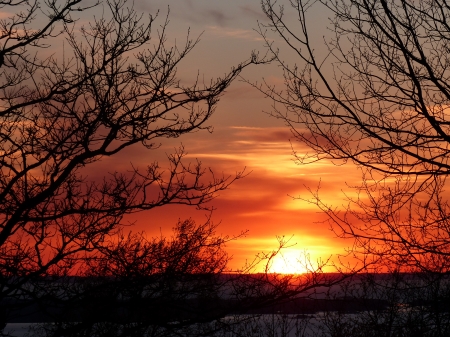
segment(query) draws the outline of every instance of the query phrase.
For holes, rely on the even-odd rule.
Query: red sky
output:
[[[353,184],[360,178],[354,167],[336,166],[329,162],[298,166],[293,160],[291,145],[300,153],[308,150],[294,140],[289,130],[282,122],[268,116],[272,102],[248,84],[239,80],[233,83],[222,99],[209,123],[215,129],[212,134],[202,131],[173,140],[162,139],[160,149],[153,151],[131,149],[119,156],[103,161],[102,166],[125,171],[131,161],[137,168],[158,160],[161,166],[166,165],[164,154],[183,144],[191,160],[201,160],[205,167],[211,167],[216,173],[233,174],[244,169],[249,173],[245,178],[233,183],[229,190],[223,192],[210,204],[217,209],[213,214],[213,222],[220,222],[217,233],[232,236],[248,230],[246,235],[228,244],[227,249],[233,257],[229,267],[237,270],[261,252],[269,252],[277,247],[277,236],[292,237],[289,248],[285,250],[286,259],[293,261],[307,252],[314,263],[318,259],[342,253],[348,243],[337,238],[326,223],[321,223],[326,218],[316,207],[293,197],[309,198],[308,188],[317,189],[320,182],[320,193],[324,201],[335,206],[345,203],[343,191],[346,187],[346,183]],[[160,19],[164,18],[170,5],[168,43],[182,44],[189,28],[191,37],[201,36],[201,41],[177,70],[182,82],[192,83],[198,75],[207,80],[224,74],[233,66],[248,58],[253,50],[264,53],[264,42],[257,32],[258,20],[265,22],[258,0],[222,1],[192,0],[148,1],[136,2],[136,8],[144,13],[154,13],[160,8]],[[136,222],[134,230],[144,230],[151,235],[168,234],[179,218],[192,217],[201,222],[205,217],[205,212],[179,206],[168,206],[140,214],[128,219]],[[251,66],[242,73],[243,78],[252,82],[264,80],[281,88],[283,84],[282,74],[275,65]],[[272,270],[289,272],[293,270],[278,264]],[[287,59],[295,63],[296,59],[283,49]],[[318,26],[316,34],[320,34],[322,26]]]

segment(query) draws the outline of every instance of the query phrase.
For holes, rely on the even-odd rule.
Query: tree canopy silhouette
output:
[[[186,162],[183,146],[168,156],[168,167],[153,161],[144,168],[130,165],[128,171],[99,172],[97,163],[136,147],[151,154],[165,139],[208,128],[207,123],[225,90],[246,66],[267,61],[254,54],[221,77],[205,83],[198,79],[189,85],[181,84],[177,76],[177,68],[199,41],[188,34],[183,45],[170,43],[166,35],[169,19],[140,14],[125,0],[108,0],[101,3],[78,0],[58,1],[0,0],[0,8],[4,14],[0,23],[0,332],[11,319],[44,323],[35,327],[34,334],[48,336],[77,336],[208,335],[231,326],[245,317],[233,320],[221,319],[229,313],[240,313],[286,299],[305,290],[335,282],[318,271],[302,278],[292,285],[293,275],[275,276],[264,273],[256,275],[221,275],[230,258],[224,250],[225,243],[234,238],[216,234],[216,226],[209,217],[199,225],[191,219],[182,220],[174,227],[173,237],[150,237],[144,233],[128,232],[123,219],[128,214],[171,204],[189,205],[210,211],[207,202],[244,174],[240,172],[233,176],[216,175],[198,161]],[[77,19],[102,5],[102,16],[93,18],[84,26]],[[270,262],[278,250],[255,259]],[[244,271],[253,271],[251,262]],[[287,243],[281,240],[280,249]]]
[[[310,1],[297,0],[289,2],[289,10],[295,13],[295,22],[288,20],[284,14],[288,9],[271,0],[263,0],[262,7],[271,24],[260,26],[268,47],[283,70],[285,85],[283,90],[269,86],[259,87],[275,101],[272,115],[283,120],[290,127],[294,139],[306,144],[312,151],[294,154],[299,163],[311,163],[321,160],[328,160],[339,165],[350,162],[357,166],[362,175],[362,183],[347,182],[357,193],[356,197],[348,196],[348,207],[341,209],[325,204],[315,191],[310,200],[327,213],[335,231],[340,237],[353,238],[355,242],[351,250],[364,263],[378,263],[388,269],[442,272],[449,271],[450,238],[449,205],[446,190],[449,167],[449,115],[450,89],[449,85],[450,7],[447,1],[374,0]],[[319,40],[312,38],[313,22],[316,8],[330,16],[328,29],[330,34]],[[271,31],[297,56],[298,63],[290,65],[278,50],[279,45],[270,38]]]
[[[188,36],[182,46],[169,42],[166,33],[168,18],[157,24],[157,16],[140,14],[125,0],[111,0],[100,4],[81,0],[49,1],[8,0],[0,2],[3,17],[0,24],[0,300],[28,295],[36,298],[43,295],[32,290],[31,282],[38,277],[76,275],[86,262],[102,252],[112,255],[122,263],[132,251],[124,252],[121,240],[113,250],[111,240],[122,232],[124,215],[170,204],[182,204],[206,208],[206,203],[243,173],[232,176],[218,176],[198,162],[189,163],[184,160],[185,152],[182,147],[168,156],[168,169],[164,170],[158,162],[149,162],[146,168],[131,167],[127,172],[118,172],[113,168],[99,179],[89,177],[89,167],[107,157],[114,156],[135,145],[150,151],[159,147],[161,141],[208,127],[207,123],[224,91],[245,67],[257,61],[254,55],[219,78],[204,83],[198,79],[189,85],[180,84],[176,69],[200,40]],[[225,260],[221,249],[224,239],[214,241],[207,221],[204,226],[191,223],[178,230],[184,235],[196,237],[205,246],[195,248],[210,251],[196,255],[211,261],[209,273],[221,271]],[[78,23],[79,15],[99,6],[103,6],[103,16],[95,18],[86,25]],[[127,248],[136,247],[137,237],[128,237]],[[108,266],[112,272],[119,266],[110,261]],[[184,237],[180,236],[178,242],[181,255]],[[190,253],[191,246],[183,259],[195,256]],[[178,248],[172,245],[164,254]],[[2,304],[2,314],[9,310]],[[149,246],[142,241],[141,249]],[[178,264],[187,263],[180,258]]]
[[[0,324],[1,330],[11,317],[39,315],[51,323],[36,327],[36,335],[77,336],[205,335],[231,325],[240,320],[219,320],[229,313],[237,313],[272,304],[316,287],[336,283],[337,279],[324,276],[320,267],[305,277],[269,275],[265,273],[232,278],[220,275],[229,259],[223,248],[229,237],[214,234],[216,227],[209,218],[201,225],[190,219],[182,220],[175,226],[172,238],[150,238],[143,233],[126,233],[123,222],[124,215],[170,204],[184,204],[208,210],[208,202],[235,180],[242,177],[242,171],[234,176],[216,175],[198,162],[186,162],[183,147],[168,156],[168,169],[154,161],[145,168],[132,166],[125,172],[97,172],[94,178],[88,174],[101,161],[135,147],[152,152],[165,139],[208,128],[207,123],[225,90],[247,65],[268,61],[253,55],[221,77],[205,83],[198,79],[189,85],[182,84],[177,77],[177,68],[199,41],[188,34],[182,46],[170,43],[166,35],[169,22],[167,17],[156,27],[159,18],[138,13],[126,0],[110,0],[100,3],[81,0],[47,0],[43,2],[24,0],[0,0],[0,8],[4,14],[0,21]],[[101,5],[103,14],[82,25],[77,19]],[[270,262],[279,250],[255,259]],[[280,239],[280,249],[286,243]]]

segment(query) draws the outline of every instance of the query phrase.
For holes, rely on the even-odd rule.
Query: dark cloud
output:
[[[260,21],[265,20],[267,19],[265,15],[263,13],[261,9],[256,9],[248,5],[243,5],[245,6],[240,6],[241,11],[247,16],[249,16],[256,19]]]
[[[257,134],[252,138],[255,140],[261,142],[283,142],[287,143],[291,137],[292,139],[292,133],[288,130],[275,130],[273,131],[265,132],[261,132]]]
[[[215,23],[216,24],[220,26],[225,26],[226,24],[231,18],[225,15],[224,13],[217,10],[211,9],[212,10],[208,10],[206,13]]]

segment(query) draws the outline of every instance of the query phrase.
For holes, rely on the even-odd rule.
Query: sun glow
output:
[[[290,250],[281,252],[274,257],[270,262],[268,268],[269,273],[286,274],[302,274],[307,273],[309,269],[307,261],[308,261],[307,257],[305,253],[298,250]]]

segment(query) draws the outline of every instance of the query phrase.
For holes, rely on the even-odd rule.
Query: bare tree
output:
[[[150,151],[157,148],[162,140],[209,127],[207,123],[224,91],[246,66],[264,61],[253,55],[221,78],[203,84],[198,80],[188,86],[180,84],[175,71],[198,41],[187,36],[184,46],[170,45],[166,36],[168,18],[155,30],[156,16],[144,18],[123,0],[111,0],[102,4],[79,0],[56,1],[0,0],[0,8],[9,15],[0,22],[0,321],[4,324],[15,310],[32,308],[47,313],[55,324],[40,331],[48,335],[169,335],[173,332],[190,335],[217,331],[230,323],[223,317],[228,313],[243,313],[247,310],[273,304],[314,288],[335,283],[337,279],[324,276],[320,268],[303,277],[261,274],[220,276],[229,258],[222,249],[228,238],[215,235],[211,221],[198,225],[189,220],[179,222],[172,241],[165,238],[149,239],[143,234],[125,234],[123,221],[124,215],[170,204],[184,204],[207,209],[207,202],[241,176],[216,176],[199,162],[185,163],[183,147],[168,156],[169,168],[164,171],[157,162],[151,163],[144,169],[131,166],[128,172],[109,171],[100,179],[89,178],[88,169],[105,158],[114,156],[135,145]],[[78,25],[77,14],[96,6],[104,6],[103,17],[97,17],[86,26]],[[270,261],[278,251],[259,257],[256,261]],[[49,52],[56,45],[60,46],[61,54]],[[149,321],[147,313],[160,314]],[[242,273],[253,270],[250,264]]]
[[[125,336],[170,335],[177,331],[186,330],[197,324],[206,323],[222,317],[230,311],[230,304],[222,295],[227,278],[223,275],[229,258],[224,249],[224,244],[233,238],[216,236],[215,231],[217,226],[209,220],[199,226],[191,219],[177,223],[172,238],[161,237],[147,238],[144,233],[121,233],[107,238],[105,244],[83,261],[82,268],[77,274],[78,278],[46,278],[34,283],[33,294],[46,294],[46,302],[34,301],[41,304],[41,322],[51,320],[51,324],[43,323],[34,327],[34,334],[45,336],[77,336],[81,335],[94,336]],[[66,298],[62,299],[61,292]]]
[[[224,91],[246,66],[264,61],[253,55],[221,78],[203,84],[198,80],[188,86],[181,85],[176,75],[177,68],[199,41],[188,36],[183,46],[171,45],[166,38],[167,18],[155,29],[156,15],[145,18],[123,0],[114,0],[98,3],[78,0],[18,1],[0,1],[0,8],[8,15],[0,21],[0,318],[3,326],[14,315],[41,314],[55,324],[41,326],[35,334],[77,336],[208,334],[231,325],[224,316],[272,304],[317,286],[335,282],[317,271],[293,284],[294,275],[243,274],[253,271],[254,263],[234,275],[221,275],[229,259],[223,248],[229,237],[217,236],[209,218],[204,224],[196,224],[191,220],[180,220],[171,239],[163,237],[149,239],[144,233],[128,234],[123,222],[124,215],[170,204],[184,204],[208,210],[207,202],[243,175],[217,176],[198,162],[186,163],[183,147],[168,156],[169,167],[165,170],[155,161],[144,169],[132,166],[125,172],[108,171],[101,179],[88,177],[89,169],[106,157],[114,156],[135,145],[150,151],[159,147],[161,141],[208,127],[207,123]],[[103,6],[103,15],[81,27],[76,16],[96,6]],[[271,260],[278,251],[255,258],[255,263]],[[52,53],[56,45],[61,52]]]
[[[221,95],[243,68],[257,61],[255,56],[233,68],[229,73],[208,83],[195,82],[190,85],[181,85],[176,75],[177,68],[199,41],[188,36],[183,46],[171,45],[166,37],[167,18],[155,29],[156,16],[145,17],[137,12],[124,0],[110,1],[101,4],[78,0],[56,1],[0,1],[0,9],[6,13],[0,24],[0,300],[35,294],[29,282],[39,277],[55,275],[75,275],[84,262],[102,252],[118,258],[120,242],[115,251],[110,249],[109,238],[121,232],[123,215],[169,204],[192,205],[201,208],[243,173],[231,177],[215,175],[198,162],[185,163],[183,148],[168,156],[169,168],[164,171],[156,161],[144,169],[131,167],[129,172],[108,172],[101,180],[89,178],[86,169],[104,158],[115,155],[136,144],[149,150],[158,148],[162,138],[175,138],[198,129],[208,129],[207,121],[213,113]],[[104,16],[91,21],[87,27],[77,24],[77,14],[95,6],[104,6]],[[217,252],[217,263],[210,266],[212,270],[219,271],[226,258]],[[51,53],[51,48],[57,43],[62,44],[61,53]],[[125,244],[132,246],[140,240],[130,236]],[[216,248],[221,248],[221,241],[216,241]]]
[[[290,1],[289,5],[296,18],[295,23],[287,21],[283,13],[288,10],[269,0],[263,0],[262,7],[270,22],[269,26],[261,26],[261,33],[266,39],[267,45],[284,71],[285,86],[284,90],[266,86],[260,88],[275,101],[272,115],[283,120],[290,128],[295,139],[309,146],[313,150],[305,155],[295,154],[299,163],[312,163],[319,160],[329,160],[339,164],[350,162],[358,167],[362,175],[362,185],[350,183],[358,197],[348,197],[348,206],[341,209],[323,203],[318,192],[313,192],[311,201],[327,213],[335,231],[340,236],[356,240],[351,251],[365,264],[375,263],[387,270],[449,272],[450,232],[448,195],[445,190],[449,166],[449,115],[450,89],[449,85],[450,7],[446,1],[411,1],[407,0],[381,1],[364,0],[334,1]],[[322,42],[311,38],[312,23],[309,19],[309,12],[315,6],[322,6],[322,12],[330,14],[329,36],[324,38],[325,53],[315,48]],[[269,39],[271,30],[298,56],[298,65],[289,65],[278,52],[277,45]]]

